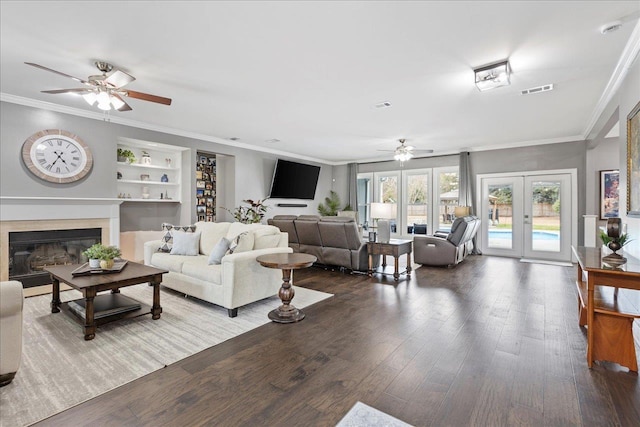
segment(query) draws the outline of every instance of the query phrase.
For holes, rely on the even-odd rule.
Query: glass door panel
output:
[[[514,218],[522,218],[522,177],[509,177],[505,178],[482,178],[482,205],[480,214],[482,231],[481,246],[482,251],[490,255],[521,256],[522,248],[522,225],[520,220],[514,222]]]
[[[405,187],[406,200],[404,204],[406,208],[404,216],[404,221],[407,229],[406,234],[427,234],[429,195],[429,172],[423,172],[421,173],[406,173]]]
[[[436,230],[449,231],[454,219],[454,210],[457,205],[458,207],[459,187],[458,170],[455,171],[442,171],[437,173],[438,188],[439,192],[438,203],[438,214],[436,224]]]
[[[560,175],[534,176],[525,177],[525,189],[526,195],[525,199],[524,228],[525,232],[524,241],[524,257],[531,258],[561,260],[566,261],[570,259],[570,238],[571,234],[570,215],[571,202],[570,193],[570,175],[564,174]]]

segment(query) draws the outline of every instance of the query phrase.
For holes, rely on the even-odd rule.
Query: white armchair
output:
[[[22,284],[17,281],[0,282],[0,387],[8,385],[14,378],[21,363],[22,343],[23,305],[24,300]]]

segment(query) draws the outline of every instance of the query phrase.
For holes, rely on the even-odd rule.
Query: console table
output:
[[[637,308],[618,297],[618,288],[625,288],[640,291],[640,261],[628,256],[627,262],[621,266],[615,267],[609,266],[601,260],[605,255],[601,248],[571,247],[578,260],[578,271],[576,283],[578,292],[579,313],[581,326],[587,325],[587,364],[591,368],[594,360],[604,360],[614,362],[627,367],[632,371],[638,371],[632,330],[633,319],[640,318],[640,313]]]

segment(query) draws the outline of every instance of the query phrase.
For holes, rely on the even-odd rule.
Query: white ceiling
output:
[[[473,150],[585,139],[620,77],[640,46],[640,1],[630,1],[312,2],[96,2],[8,2],[0,2],[0,73],[2,100],[26,104],[52,103],[84,115],[97,112],[78,96],[41,94],[41,90],[81,87],[75,81],[25,65],[31,61],[83,79],[96,72],[93,61],[105,60],[138,78],[126,88],[172,98],[170,107],[129,98],[133,111],[111,113],[111,120],[226,143],[293,155],[299,158],[335,163],[391,158],[378,149],[394,149],[400,137],[418,148],[433,149],[437,155]],[[513,71],[511,86],[480,93],[473,84],[473,68],[508,58]],[[521,97],[520,90],[551,83],[556,90]],[[620,30],[603,36],[599,28],[617,19],[625,22]],[[376,109],[374,104],[390,101],[392,108]]]

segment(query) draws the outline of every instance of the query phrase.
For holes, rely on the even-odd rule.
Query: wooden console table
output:
[[[409,278],[412,270],[411,266],[412,240],[390,239],[389,243],[375,242],[368,242],[367,246],[369,261],[369,267],[368,272],[369,276],[372,276],[374,272],[373,265],[373,255],[382,255],[383,259],[382,266],[386,268],[386,255],[390,255],[394,257],[394,271],[393,276],[395,281],[398,281],[400,276],[399,267],[399,257],[405,253],[407,256],[407,266],[405,272]]]
[[[601,248],[571,247],[578,260],[578,271],[576,283],[578,292],[580,322],[581,326],[587,325],[587,364],[591,368],[594,360],[604,360],[614,362],[627,367],[632,371],[637,372],[637,362],[632,331],[633,320],[640,317],[640,312],[630,304],[626,305],[622,298],[618,299],[618,288],[625,288],[640,291],[640,261],[629,256],[626,263],[616,268],[611,267],[602,262],[603,252]]]

